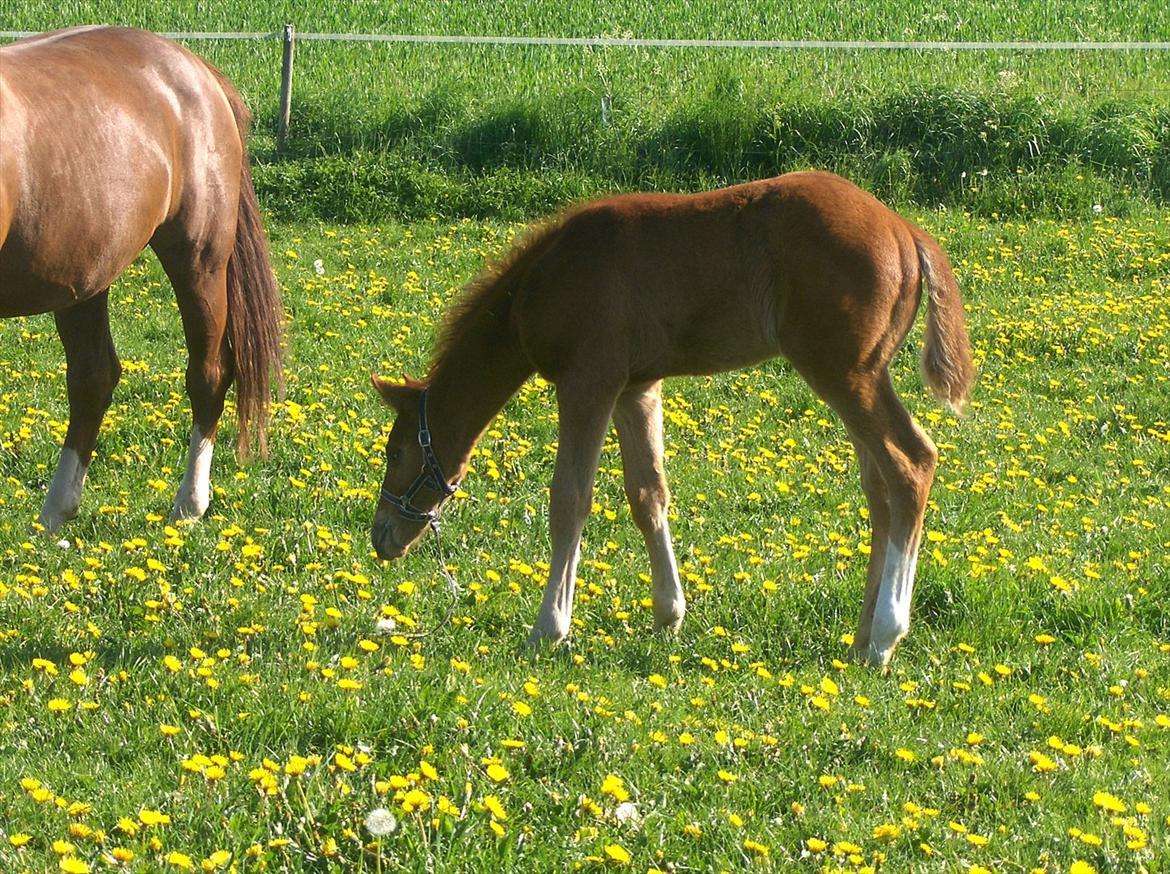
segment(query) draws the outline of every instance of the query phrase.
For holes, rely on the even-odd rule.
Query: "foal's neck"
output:
[[[510,295],[493,305],[480,307],[467,313],[450,343],[435,362],[428,381],[432,428],[436,442],[443,444],[452,455],[466,455],[502,407],[534,371],[510,327]]]

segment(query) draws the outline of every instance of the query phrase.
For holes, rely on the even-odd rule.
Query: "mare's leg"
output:
[[[214,249],[196,251],[180,243],[169,245],[155,241],[153,245],[173,285],[181,315],[189,356],[186,378],[186,386],[193,413],[186,470],[175,498],[171,514],[171,520],[196,520],[204,514],[210,501],[210,470],[217,428],[233,373],[232,363],[225,337],[228,317],[226,275],[227,249],[217,258]]]
[[[557,385],[559,420],[559,445],[551,488],[549,525],[552,551],[550,572],[541,607],[529,637],[529,644],[543,641],[557,643],[566,637],[570,629],[581,533],[591,506],[593,482],[617,391],[609,391],[596,384],[576,385],[570,382],[562,382]]]
[[[653,588],[653,610],[656,628],[677,631],[685,613],[685,598],[680,582],[667,517],[670,496],[663,465],[663,421],[660,382],[630,388],[620,396],[614,410],[613,419],[617,429],[623,462],[626,495],[635,521],[645,540],[650,557]]]
[[[99,429],[121,374],[121,366],[116,354],[108,326],[108,290],[55,314],[56,327],[64,348],[67,362],[67,384],[70,418],[62,452],[38,521],[50,535],[64,522],[76,517],[87,471],[96,443]]]
[[[854,649],[860,658],[875,666],[886,667],[898,643],[909,631],[911,605],[924,512],[937,461],[937,450],[927,435],[916,425],[898,398],[885,369],[880,374],[857,379],[845,386],[825,392],[826,399],[842,417],[855,441],[864,446],[885,487],[888,506],[888,533],[884,552],[875,548],[871,554],[866,596]],[[863,474],[876,538],[884,518],[874,493],[878,492],[872,471]]]

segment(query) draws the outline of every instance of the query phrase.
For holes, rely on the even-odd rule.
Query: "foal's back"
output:
[[[600,366],[624,367],[632,384],[679,374],[711,373],[744,366],[782,354],[797,360],[831,341],[844,362],[875,351],[887,359],[913,320],[920,277],[914,242],[916,229],[873,197],[841,177],[822,172],[800,172],[695,195],[647,194],[619,195],[587,204],[567,215],[533,245],[541,249],[529,269],[513,318],[535,366],[553,377],[586,354]]]

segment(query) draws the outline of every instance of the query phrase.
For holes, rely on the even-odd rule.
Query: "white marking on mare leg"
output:
[[[194,425],[191,432],[186,470],[175,498],[170,520],[194,520],[200,518],[207,509],[210,499],[210,470],[215,441],[203,436],[198,425]]]
[[[679,629],[686,610],[685,596],[681,586],[668,523],[663,518],[661,527],[645,538],[650,555],[653,582],[652,601],[656,628],[674,632]]]
[[[875,606],[867,659],[874,666],[883,667],[887,666],[898,643],[909,631],[911,606],[917,562],[917,549],[913,548],[907,553],[903,553],[896,544],[890,542],[887,547],[881,583]]]
[[[88,465],[82,463],[76,451],[70,448],[63,448],[61,455],[43,505],[38,522],[43,526],[46,534],[52,534],[63,523],[75,517],[79,507],[82,490],[86,477]]]

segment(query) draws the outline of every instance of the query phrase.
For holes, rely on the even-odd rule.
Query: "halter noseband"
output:
[[[412,521],[429,523],[433,527],[437,526],[442,503],[456,492],[456,487],[449,484],[433,451],[431,433],[428,426],[427,411],[427,389],[420,395],[418,441],[423,453],[423,468],[409,487],[401,496],[388,492],[384,487],[380,493],[380,498],[395,507],[401,517]],[[433,509],[425,511],[417,509],[411,501],[422,487],[428,487],[440,494],[440,501]]]

